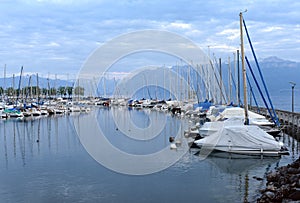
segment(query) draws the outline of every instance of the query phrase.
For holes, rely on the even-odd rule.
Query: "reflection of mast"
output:
[[[51,146],[51,122],[50,118],[47,118],[47,130],[48,142],[48,146],[50,152]]]
[[[16,126],[16,122],[13,122],[13,138],[14,152],[14,158],[16,158],[16,129],[15,131]]]
[[[26,163],[25,162],[25,135],[24,133],[22,138],[21,139],[20,131],[18,126],[17,124],[18,138],[20,147],[21,155],[23,163],[23,165],[24,167]]]
[[[42,119],[38,119],[38,129],[37,134],[38,132],[37,137],[37,141],[38,149],[38,153],[40,153],[40,120]]]
[[[5,122],[3,126],[4,140],[4,144],[5,156],[6,164],[6,168],[8,168],[8,161],[7,148],[6,133],[6,124]]]
[[[70,119],[70,118],[71,117],[67,116],[66,121],[66,126],[65,124],[66,128],[67,133],[66,131],[67,141],[67,145],[69,149],[70,147],[70,138],[69,133],[70,135],[69,131],[69,127],[71,122]]]
[[[27,141],[28,139],[30,150],[32,156],[33,154],[33,142],[34,144],[32,137],[30,137],[34,135],[30,133],[28,127],[28,122],[24,122],[24,134],[28,135],[27,136]]]
[[[56,116],[55,121],[55,133],[56,145],[56,149],[58,152],[58,119]]]
[[[249,190],[249,180],[248,171],[245,176],[245,191],[244,198],[244,202],[248,202]]]

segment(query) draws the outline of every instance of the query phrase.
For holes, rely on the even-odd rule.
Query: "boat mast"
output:
[[[240,17],[240,32],[241,48],[241,52],[242,64],[243,78],[244,98],[244,102],[245,120],[245,125],[249,125],[248,109],[247,96],[247,85],[246,76],[245,59],[244,49],[243,38],[243,29],[242,25],[243,18],[242,13],[241,11],[239,15]]]
[[[235,91],[236,95],[236,105],[239,105],[239,100],[238,91],[237,76],[236,78],[237,74],[237,70],[236,61],[236,56],[235,52],[233,52],[234,58],[234,71],[235,85],[236,88],[235,89],[236,93]]]
[[[17,102],[18,102],[21,91],[21,80],[23,71],[23,67],[22,65],[19,79],[18,91],[17,92],[16,105],[18,105]]]
[[[4,70],[4,81],[3,94],[3,102],[5,98],[5,96],[8,95],[4,92],[6,92],[6,65],[5,63]]]
[[[36,77],[37,81],[36,93],[38,104],[39,107],[40,98],[39,85],[39,79],[38,72],[36,75],[37,79]]]
[[[238,86],[237,84],[238,98],[238,103],[237,103],[240,108],[241,102],[240,104],[241,99],[240,98],[240,69],[239,54],[239,50],[237,50],[237,75],[238,79],[237,77],[238,84],[237,82]]]
[[[220,88],[220,103],[222,106],[223,101],[222,103],[222,95],[223,97],[222,92],[222,87],[223,83],[222,78],[222,71],[221,58],[219,58],[219,67],[220,81],[220,85],[221,83]]]
[[[229,96],[228,103],[232,102],[233,101],[232,98],[232,83],[231,79],[232,81],[231,74],[231,68],[230,59],[230,55],[228,58],[228,84]]]

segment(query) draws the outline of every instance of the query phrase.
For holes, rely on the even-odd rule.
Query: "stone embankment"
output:
[[[267,202],[300,202],[300,159],[299,157],[296,161],[286,166],[283,166],[276,169],[276,171],[271,172],[267,175],[267,179],[266,188],[261,191],[262,194],[261,197],[256,201],[260,203]]]

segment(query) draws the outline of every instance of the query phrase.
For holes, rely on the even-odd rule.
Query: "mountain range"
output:
[[[300,85],[300,62],[297,62],[281,59],[275,56],[265,58],[259,60],[259,64],[266,83],[270,93],[275,94],[279,94],[280,92],[289,91],[292,85],[288,82],[293,82]],[[48,86],[57,88],[61,86],[73,86],[75,79],[69,80],[70,81],[59,79],[50,79],[39,77],[38,80],[39,86],[43,88],[48,88]],[[19,83],[19,76],[15,76],[15,78],[9,77],[5,79],[5,85],[4,82],[4,78],[0,78],[0,87],[6,86],[6,88],[14,86],[17,90]],[[37,75],[32,75],[30,76],[26,75],[21,78],[21,86],[29,86],[30,82],[32,86],[37,86]],[[107,79],[105,83],[106,83],[107,93],[108,95],[112,93],[116,82],[112,79]],[[228,78],[226,75],[228,74],[227,70],[228,64],[222,64],[222,71],[224,79],[223,80],[226,85]],[[259,75],[254,61],[250,61],[251,66],[255,73],[256,77],[260,76]],[[103,93],[103,90],[99,89],[99,94]],[[252,79],[251,79],[253,88],[255,85]],[[248,72],[249,78],[251,78],[250,73]],[[176,70],[175,66],[171,69]],[[31,81],[29,82],[29,77],[31,77]],[[232,61],[231,67],[234,66]],[[297,85],[296,87],[296,94],[297,92]]]

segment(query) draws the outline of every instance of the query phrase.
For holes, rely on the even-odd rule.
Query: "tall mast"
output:
[[[237,50],[237,73],[238,79],[237,77],[238,83],[237,87],[238,95],[238,105],[240,108],[240,100],[241,102],[240,95],[240,65],[239,58],[240,58],[239,54],[239,50]]]
[[[243,20],[242,12],[241,11],[239,15],[240,17],[240,30],[241,48],[241,54],[242,62],[243,80],[243,84],[244,92],[243,90],[244,96],[244,102],[245,120],[245,125],[249,125],[248,109],[247,96],[247,85],[246,76],[245,59],[244,49],[243,38],[242,22]]]
[[[6,84],[6,65],[5,63],[4,70],[4,94],[5,96]]]
[[[223,85],[222,76],[222,71],[221,58],[219,58],[219,66],[220,80],[220,85],[221,83],[220,88],[220,104],[222,104],[222,83]]]
[[[31,75],[29,79],[30,93],[30,98],[32,102],[33,96],[33,92],[31,80]]]
[[[21,82],[23,70],[23,66],[22,65],[20,74],[19,78],[19,82],[17,94],[16,102],[17,104],[21,91]]]
[[[48,71],[47,85],[47,94],[48,100],[50,97],[50,88],[49,77],[49,73]]]
[[[15,97],[15,74],[13,74],[13,79],[12,84],[13,82],[12,87],[13,85],[12,94],[12,98],[14,101]]]
[[[236,93],[235,91],[236,95],[236,105],[239,105],[239,100],[238,91],[237,76],[237,71],[236,60],[236,56],[235,52],[233,53],[234,57],[234,71],[235,85],[236,89],[235,87]]]
[[[228,83],[229,93],[229,97],[228,102],[230,103],[232,100],[233,102],[232,97],[232,88],[231,73],[231,68],[230,59],[230,55],[228,58]]]
[[[40,97],[39,88],[39,79],[38,72],[36,75],[37,79],[36,77],[37,81],[37,85],[36,90],[38,105],[39,105],[39,104],[40,100],[39,102],[40,98],[39,95]]]

